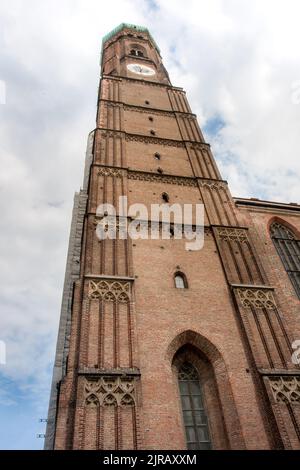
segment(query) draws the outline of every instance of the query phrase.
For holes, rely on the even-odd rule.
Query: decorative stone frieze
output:
[[[130,298],[130,282],[118,280],[119,281],[109,280],[102,280],[90,280],[88,288],[88,297],[93,300],[96,299],[112,302],[125,303],[129,302]]]
[[[242,304],[246,308],[251,308],[251,307],[259,309],[263,309],[263,308],[271,310],[276,308],[276,303],[274,297],[273,290],[269,289],[255,288],[238,288],[237,293],[238,297]]]
[[[272,393],[274,398],[276,402],[280,403],[293,404],[300,404],[300,376],[284,376],[276,377],[269,377],[269,382]]]
[[[128,179],[135,180],[147,181],[152,182],[161,182],[165,184],[173,184],[177,185],[193,187],[197,187],[197,183],[195,179],[183,177],[166,175],[158,175],[149,173],[137,172],[128,172]]]
[[[126,407],[135,405],[135,378],[129,378],[105,376],[97,379],[89,379],[85,378],[84,393],[84,400],[85,406],[91,407],[104,406],[104,407],[111,406],[117,406]]]
[[[222,227],[218,227],[216,230],[218,237],[220,240],[229,242],[230,241],[234,241],[242,243],[244,243],[248,242],[248,234],[246,229]]]
[[[118,169],[110,167],[103,167],[98,170],[98,175],[105,176],[109,176],[122,177],[123,175],[123,173],[121,169]]]

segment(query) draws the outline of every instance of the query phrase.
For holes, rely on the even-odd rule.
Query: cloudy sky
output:
[[[111,0],[107,2],[96,0],[1,0],[0,7],[0,206],[1,210],[0,248],[1,252],[0,289],[0,340],[5,342],[7,350],[7,364],[0,364],[0,449],[41,449],[44,441],[35,437],[46,428],[38,419],[46,417],[52,367],[58,323],[73,196],[81,186],[87,133],[94,128],[95,120],[101,38],[121,22],[130,22],[147,26],[159,45],[173,84],[184,87],[206,137],[211,144],[224,178],[229,180],[232,195],[300,203],[300,131],[300,4],[298,0]]]

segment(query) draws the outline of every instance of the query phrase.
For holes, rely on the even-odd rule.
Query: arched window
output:
[[[201,383],[197,372],[193,365],[188,362],[184,362],[180,367],[178,371],[178,378],[181,401],[184,425],[186,434],[187,448],[190,450],[207,450],[211,449],[211,442],[206,412],[204,404]]]
[[[176,288],[180,289],[184,289],[188,287],[186,277],[183,273],[179,272],[177,272],[174,277],[175,285]]]
[[[284,225],[277,222],[274,222],[271,226],[270,231],[273,242],[294,288],[300,300],[300,240],[296,238],[295,234],[288,228]]]

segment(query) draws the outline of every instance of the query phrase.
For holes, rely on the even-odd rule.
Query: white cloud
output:
[[[300,200],[300,160],[297,153],[300,143],[300,105],[293,102],[293,84],[300,80],[300,30],[298,25],[300,6],[299,1],[223,0],[151,0],[111,0],[108,4],[97,0],[45,0],[41,2],[37,0],[2,0],[0,7],[0,80],[5,83],[6,104],[0,104],[0,155],[1,159],[0,190],[1,304],[0,339],[7,342],[7,365],[0,368],[0,372],[17,383],[21,391],[35,397],[49,388],[49,364],[53,357],[57,330],[73,194],[81,186],[86,139],[95,122],[101,38],[120,23],[126,21],[148,26],[160,47],[173,84],[186,88],[193,109],[198,115],[202,128],[214,117],[225,124],[216,135],[208,135],[224,177],[228,179],[233,194],[239,196],[256,196],[290,202]],[[3,402],[13,403],[14,399],[2,391]]]

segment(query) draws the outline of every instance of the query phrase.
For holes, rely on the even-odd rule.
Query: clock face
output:
[[[128,70],[134,73],[147,76],[151,76],[155,75],[155,71],[150,67],[144,65],[136,64],[138,63],[134,63],[132,64],[128,64],[127,67]]]

